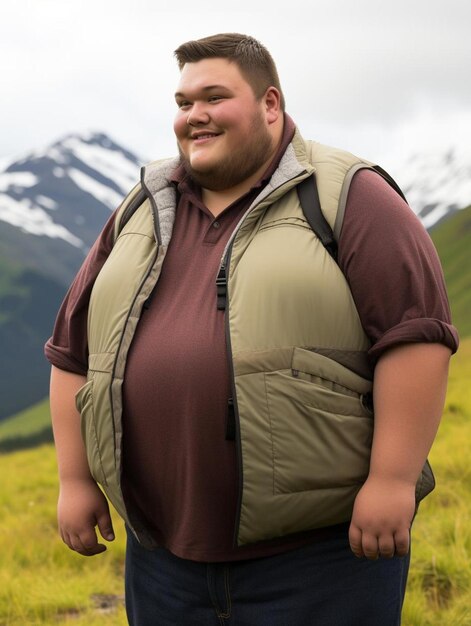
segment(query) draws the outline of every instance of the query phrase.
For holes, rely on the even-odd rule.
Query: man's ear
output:
[[[282,113],[281,108],[281,99],[280,92],[274,87],[272,86],[268,88],[263,97],[265,108],[266,119],[269,124],[272,124],[277,121]]]

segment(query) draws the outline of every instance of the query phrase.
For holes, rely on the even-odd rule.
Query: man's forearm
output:
[[[439,344],[405,344],[392,349],[383,355],[376,367],[374,385],[375,422],[369,476],[356,497],[349,532],[351,549],[356,556],[375,559],[379,556],[389,558],[406,555],[410,546],[410,528],[416,507],[415,498],[415,485],[434,439],[442,413],[445,396],[450,350]]]
[[[80,416],[75,406],[75,396],[77,392],[86,382],[86,377],[62,370],[53,366],[51,373],[50,396],[51,415],[58,463],[59,474],[61,481],[92,479],[89,469],[87,459],[80,428]]]
[[[370,476],[413,483],[417,481],[437,431],[445,400],[450,350],[441,344],[420,344],[401,345],[384,354],[377,364],[374,382],[375,425],[370,467]]]

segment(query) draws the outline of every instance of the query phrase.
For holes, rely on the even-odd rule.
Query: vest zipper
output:
[[[239,230],[246,218],[256,207],[257,198],[253,204],[240,219],[227,243],[223,253],[216,281],[218,301],[218,309],[225,310],[225,333],[228,362],[235,423],[235,436],[236,454],[238,469],[238,496],[236,510],[233,543],[234,547],[238,547],[237,541],[239,532],[243,490],[243,478],[242,451],[240,431],[240,423],[233,364],[230,332],[228,312],[229,310],[229,299],[228,284],[230,265],[230,260],[233,244]],[[298,173],[294,178],[300,177]],[[293,179],[284,182],[285,184]]]
[[[238,475],[238,494],[235,519],[233,545],[237,547],[237,539],[239,531],[242,497],[243,473],[239,415],[235,385],[235,380],[232,353],[228,311],[229,311],[229,294],[226,290],[225,299],[225,333],[227,354],[232,398],[234,415],[236,452]],[[220,272],[222,271],[226,278],[226,286],[230,267],[230,257],[232,249],[232,241],[221,264]]]
[[[255,199],[236,225],[226,244],[222,254],[218,273],[216,278],[217,300],[217,306],[218,310],[224,310],[226,307],[226,296],[228,276],[228,267],[226,267],[228,262],[233,243],[246,218],[255,210],[260,203],[264,202],[276,191],[292,182],[293,180],[300,179],[297,184],[310,174],[305,170],[300,172],[293,177],[285,181],[277,187],[271,190],[267,195],[263,196],[263,192]]]

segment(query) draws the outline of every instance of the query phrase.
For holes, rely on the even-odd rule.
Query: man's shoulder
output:
[[[357,155],[347,150],[334,146],[322,143],[318,141],[309,139],[304,139],[297,130],[293,138],[292,144],[295,151],[304,152],[306,157],[313,166],[324,164],[329,164],[333,165],[338,164],[345,167],[350,167],[358,163],[370,167],[374,165],[372,161]]]

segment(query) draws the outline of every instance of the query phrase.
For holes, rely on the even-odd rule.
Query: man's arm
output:
[[[106,550],[106,546],[98,542],[95,528],[97,524],[103,538],[109,541],[115,539],[107,500],[90,473],[80,428],[80,416],[75,406],[75,394],[86,383],[86,377],[53,367],[51,373],[50,400],[53,429],[58,463],[60,486],[58,505],[58,519],[59,531],[64,542],[72,549],[85,556],[91,556]]]
[[[356,498],[349,533],[351,549],[356,556],[370,558],[404,556],[409,550],[409,533],[415,510],[415,486],[437,431],[445,399],[450,349],[438,343],[411,343],[397,346],[385,352],[376,365],[374,384],[375,423],[369,476]]]

